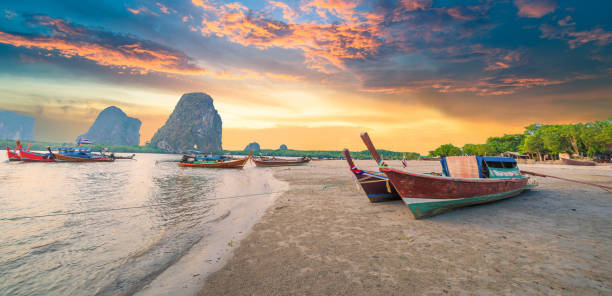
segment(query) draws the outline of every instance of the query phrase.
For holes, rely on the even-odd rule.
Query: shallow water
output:
[[[166,161],[180,158],[175,155],[140,154],[135,161],[119,160],[114,163],[0,163],[0,270],[0,295],[93,295],[122,295],[135,293],[176,262],[206,235],[214,231],[220,220],[227,218],[235,207],[245,205],[223,199],[209,200],[247,193],[269,192],[275,190],[267,183],[269,177],[253,168],[234,170],[179,168],[176,163]]]

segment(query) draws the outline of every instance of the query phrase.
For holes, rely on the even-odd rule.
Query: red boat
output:
[[[9,162],[10,161],[21,161],[21,159],[18,153],[11,151],[9,146],[6,146],[6,148]]]
[[[348,163],[350,169],[359,184],[365,193],[371,203],[400,199],[398,193],[385,175],[379,172],[361,170],[355,165],[348,149],[344,149],[343,152]]]
[[[446,157],[441,160],[443,168],[444,176],[440,176],[407,172],[390,168],[384,162],[377,152],[367,133],[362,133],[361,137],[371,154],[379,165],[379,170],[386,175],[416,219],[432,216],[460,207],[491,202],[511,197],[518,195],[534,186],[528,183],[529,178],[521,175],[514,159],[502,157],[484,157],[468,156]]]
[[[28,152],[21,150],[20,149],[19,154],[19,155],[22,161],[35,162],[52,162],[56,161],[55,157],[53,154],[47,153],[40,153]]]

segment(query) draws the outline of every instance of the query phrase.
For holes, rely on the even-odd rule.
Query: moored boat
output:
[[[104,156],[98,157],[91,157],[87,158],[83,157],[76,157],[59,154],[55,154],[57,161],[68,162],[113,162],[115,159],[111,157]]]
[[[515,196],[535,186],[528,183],[529,177],[522,176],[514,159],[503,157],[486,157],[468,156],[446,157],[441,159],[444,176],[440,176],[407,172],[388,167],[376,150],[367,133],[362,133],[361,137],[370,152],[379,165],[379,170],[385,174],[413,215],[417,219],[433,216],[461,207],[491,202]]]
[[[187,167],[210,168],[233,168],[242,169],[246,164],[252,155],[252,151],[250,151],[249,155],[245,158],[234,160],[227,160],[224,158],[220,158],[216,159],[213,157],[210,158],[194,156],[193,161],[189,161],[190,157],[186,157],[186,154],[183,158],[178,164],[181,167]]]
[[[22,161],[31,162],[56,162],[55,155],[51,153],[38,153],[19,150],[19,155]]]
[[[304,165],[308,164],[312,159],[308,157],[304,157],[297,159],[280,159],[272,157],[273,158],[267,157],[260,157],[259,159],[253,158],[253,161],[257,167],[265,167],[288,166],[297,166]]]
[[[595,166],[596,164],[596,162],[588,160],[581,160],[573,159],[561,158],[561,162],[565,165],[569,165],[588,166]]]
[[[7,154],[9,162],[10,161],[21,161],[21,157],[19,156],[18,152],[15,152],[11,151],[9,146],[6,146]]]
[[[344,149],[343,153],[351,171],[368,198],[370,202],[379,202],[383,201],[396,200],[400,198],[397,192],[389,180],[383,173],[371,171],[361,170],[355,165],[348,149]]]
[[[115,159],[112,157],[101,154],[96,154],[92,153],[91,149],[87,148],[72,148],[62,147],[58,149],[58,153],[54,154],[55,158],[59,161],[68,162],[113,162]],[[49,153],[52,153],[49,147]]]
[[[135,154],[129,155],[130,156],[117,155],[111,154],[112,155],[110,156],[116,160],[132,160],[135,156]]]

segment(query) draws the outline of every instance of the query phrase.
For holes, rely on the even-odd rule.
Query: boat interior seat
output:
[[[448,170],[450,177],[465,178],[479,178],[480,176],[476,156],[447,156],[446,159]]]

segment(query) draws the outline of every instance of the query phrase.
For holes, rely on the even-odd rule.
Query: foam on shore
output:
[[[221,268],[232,254],[232,250],[238,247],[240,240],[244,238],[280,193],[273,193],[288,190],[289,184],[275,179],[270,169],[265,169],[250,167],[243,170],[244,174],[237,176],[229,171],[221,176],[215,187],[215,198],[241,196],[237,198],[220,199],[214,209],[213,219],[207,223],[210,225],[210,232],[206,235],[189,250],[183,254],[181,258],[140,290],[136,295],[193,295],[203,287],[206,277]],[[241,186],[233,186],[229,184],[238,184]]]

